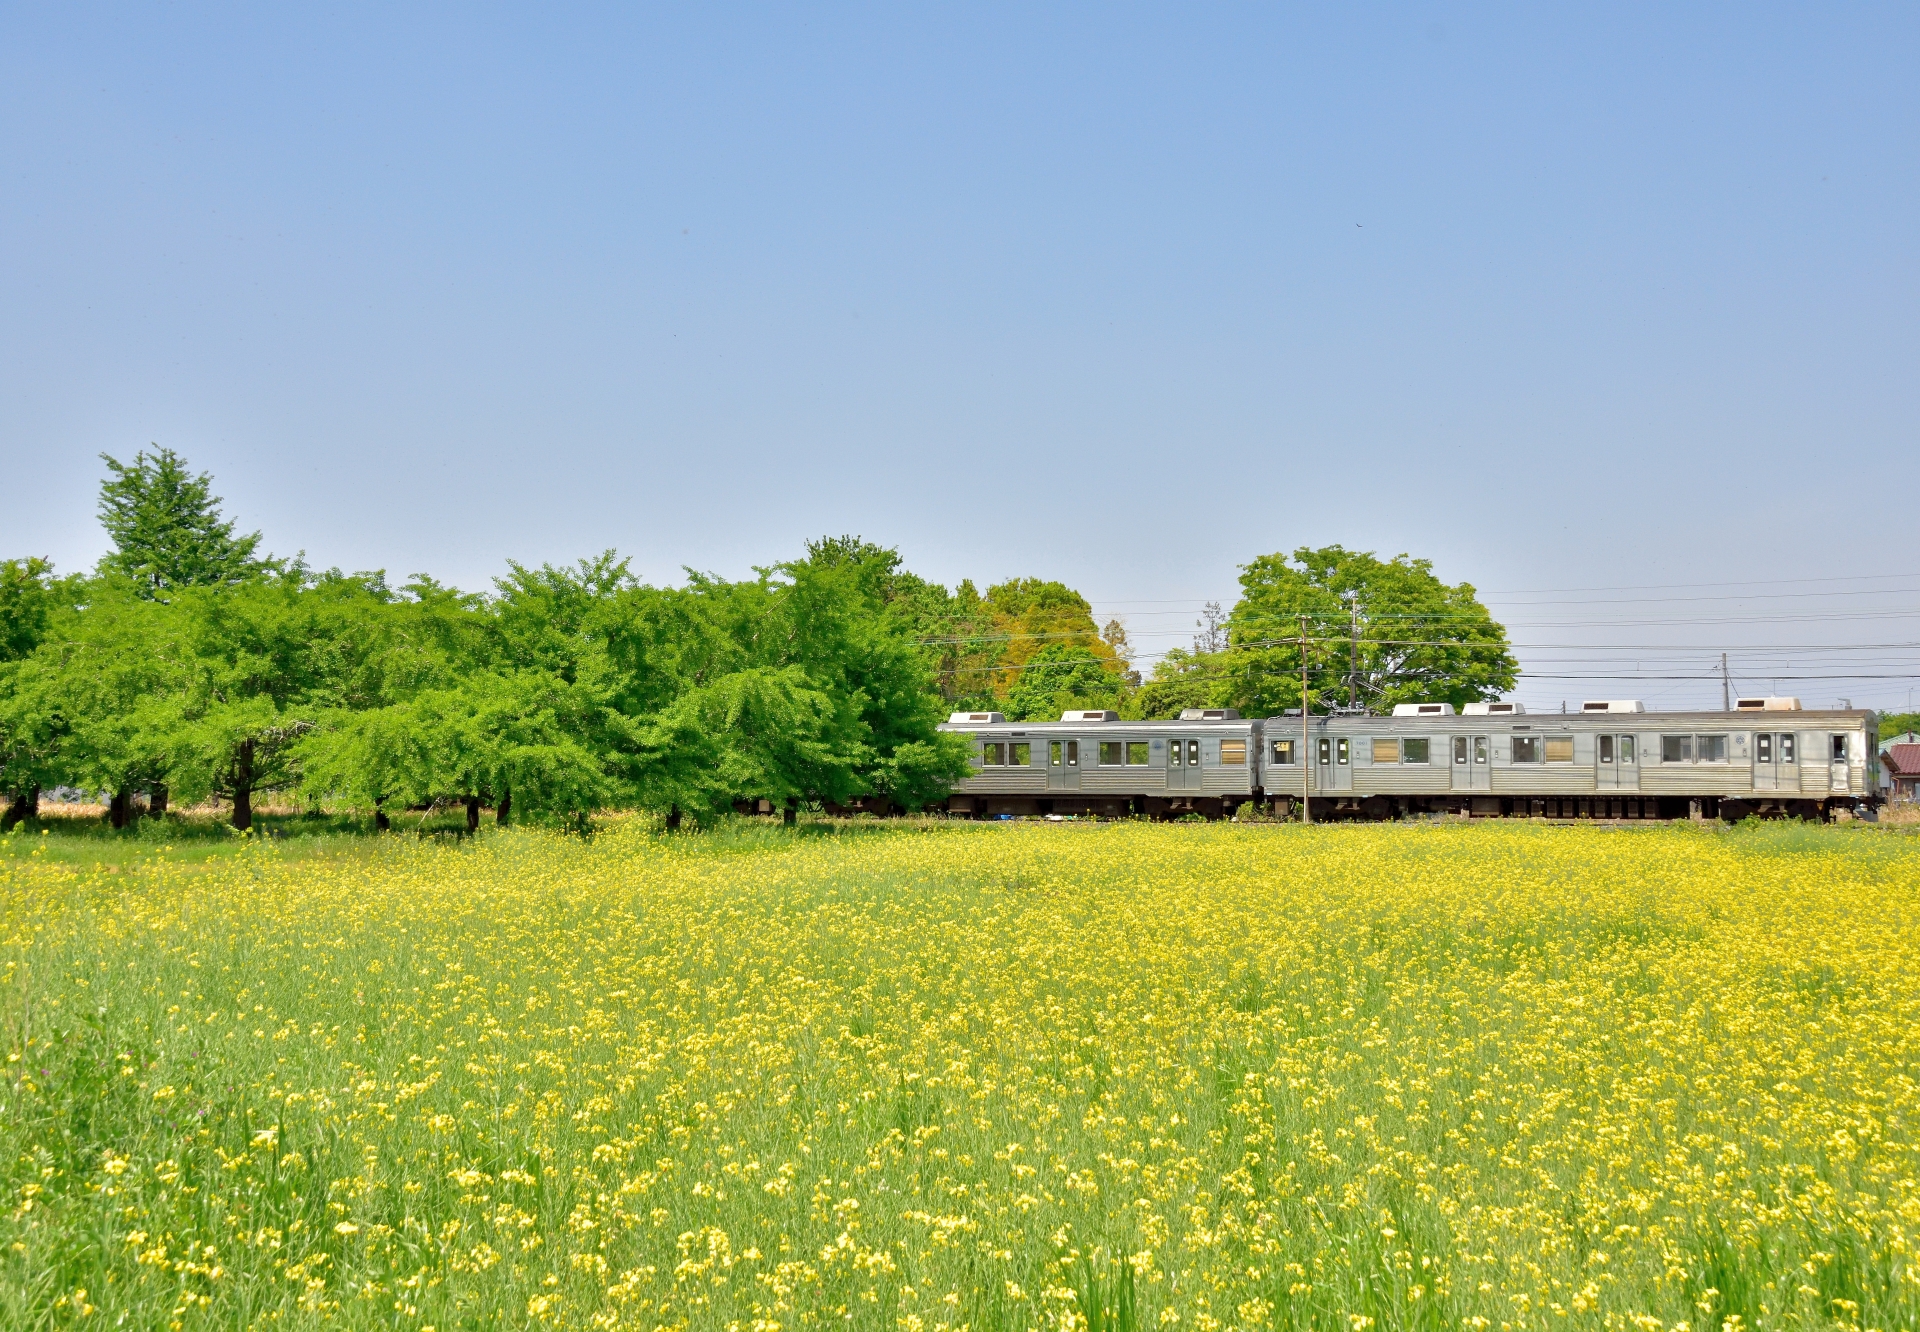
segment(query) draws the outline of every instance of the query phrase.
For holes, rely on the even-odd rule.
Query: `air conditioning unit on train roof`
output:
[[[1524,704],[1512,702],[1472,702],[1464,705],[1463,714],[1469,716],[1492,716],[1523,715],[1526,711]]]
[[[955,712],[949,716],[949,725],[988,724],[1003,724],[1006,720],[1004,714],[999,712]]]
[[[1227,708],[1189,708],[1181,711],[1179,721],[1236,721],[1241,719],[1241,714],[1237,709]]]
[[[1798,711],[1803,709],[1798,697],[1765,697],[1763,698],[1741,698],[1736,701],[1736,711]]]
[[[1397,717],[1442,717],[1455,715],[1455,709],[1451,703],[1403,703],[1394,706],[1392,716]]]
[[[1582,705],[1581,713],[1642,713],[1646,710],[1640,700],[1602,700],[1600,701],[1585,701]]]
[[[1119,720],[1117,712],[1110,710],[1082,710],[1064,712],[1061,718],[1062,722],[1110,722]]]

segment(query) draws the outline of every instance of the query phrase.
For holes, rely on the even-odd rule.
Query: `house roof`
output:
[[[1898,744],[1891,746],[1886,755],[1889,766],[1898,777],[1920,776],[1920,743],[1914,744]]]

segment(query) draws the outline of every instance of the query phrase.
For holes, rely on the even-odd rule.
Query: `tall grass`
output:
[[[826,1328],[1610,1328],[1913,1327],[1920,1312],[1913,1125],[1920,1007],[1920,842],[1867,829],[1114,826],[731,829],[718,836],[659,836],[634,823],[582,840],[519,830],[466,839],[251,841],[188,860],[159,846],[92,862],[18,836],[0,854],[0,1026],[5,1035],[0,1320],[5,1326]]]

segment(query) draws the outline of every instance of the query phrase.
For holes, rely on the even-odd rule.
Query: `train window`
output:
[[[1031,766],[1031,742],[1014,742],[1009,744],[1009,764],[1013,766]]]
[[[1198,766],[1200,762],[1199,740],[1188,740],[1187,745],[1187,758],[1188,766]]]
[[[1772,735],[1763,733],[1756,736],[1756,760],[1761,763],[1769,763],[1773,762]]]
[[[1242,739],[1222,739],[1221,744],[1221,754],[1220,761],[1223,766],[1244,766],[1246,762],[1246,741]],[[1346,742],[1342,741],[1343,748]]]
[[[1337,739],[1337,764],[1346,765],[1349,761],[1349,742],[1347,738],[1343,737]]]
[[[1121,766],[1123,762],[1123,743],[1117,741],[1099,742],[1099,765],[1104,766]]]
[[[1479,764],[1486,764],[1488,760],[1488,746],[1486,737],[1474,737],[1474,763]]]
[[[1540,741],[1538,737],[1515,736],[1512,740],[1511,761],[1515,763],[1536,763],[1540,761]]]
[[[1779,735],[1779,761],[1783,763],[1795,763],[1795,738],[1793,734],[1788,733]]]
[[[1722,735],[1700,735],[1695,738],[1696,762],[1726,762],[1727,737]]]
[[[1393,739],[1384,739],[1376,738],[1371,741],[1371,761],[1377,764],[1388,764],[1400,762],[1400,741]]]
[[[1272,744],[1272,762],[1276,765],[1291,765],[1295,763],[1294,750],[1295,742],[1291,740],[1274,740]]]
[[[1614,760],[1614,737],[1609,735],[1600,735],[1598,739],[1598,761],[1603,764],[1611,764]]]
[[[1063,744],[1059,741],[1049,742],[1049,765],[1056,767],[1062,766]]]
[[[1409,764],[1425,764],[1429,763],[1430,741],[1425,738],[1403,740],[1402,745],[1402,762]]]
[[[1066,744],[1066,766],[1078,766],[1078,740],[1068,740]]]
[[[1635,740],[1633,736],[1628,735],[1619,737],[1619,761],[1623,764],[1633,764],[1635,760]]]
[[[1574,757],[1574,746],[1573,737],[1547,737],[1544,741],[1544,757],[1546,762],[1572,762]]]
[[[985,742],[983,746],[983,766],[999,766],[1004,764],[1004,746],[997,742]]]
[[[1464,765],[1467,761],[1467,737],[1453,737],[1453,762],[1457,765]]]
[[[1693,761],[1693,737],[1689,735],[1662,735],[1661,740],[1661,760],[1665,763],[1687,763]]]
[[[1317,757],[1319,765],[1323,768],[1331,764],[1331,741],[1327,738],[1321,738],[1318,742],[1318,750]]]
[[[1149,742],[1144,741],[1126,742],[1126,764],[1131,765],[1146,765],[1149,760]]]
[[[1844,763],[1848,761],[1848,737],[1844,734],[1835,734],[1831,736],[1832,748],[1832,763]]]
[[[1176,739],[1169,742],[1168,751],[1168,760],[1169,766],[1177,767],[1182,765],[1183,755],[1183,746],[1180,740]]]

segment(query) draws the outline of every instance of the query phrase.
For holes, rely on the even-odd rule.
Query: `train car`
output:
[[[1288,812],[1305,793],[1310,765],[1315,818],[1388,818],[1433,811],[1482,816],[1615,819],[1740,818],[1749,813],[1819,818],[1878,805],[1876,717],[1866,710],[1803,710],[1797,699],[1743,699],[1735,711],[1648,713],[1637,700],[1586,702],[1578,714],[1529,714],[1517,703],[1471,704],[1459,715],[1449,704],[1403,704],[1390,716],[1315,716],[1304,732],[1298,713],[1265,720],[1262,795],[1277,812]]]
[[[1229,709],[1188,710],[1176,721],[1122,721],[1111,711],[1068,712],[1056,723],[1009,723],[1000,712],[955,712],[941,729],[969,736],[974,769],[945,803],[949,813],[981,817],[1065,814],[1221,817],[1252,801],[1290,817],[1310,791],[1315,819],[1382,819],[1429,813],[1560,819],[1740,818],[1750,813],[1824,819],[1879,804],[1876,717],[1867,710],[1804,710],[1796,698],[1742,699],[1735,711],[1649,713],[1638,700],[1586,702],[1576,714],[1530,714],[1516,703],[1400,704],[1391,716],[1335,714],[1248,719]]]
[[[1262,725],[1230,709],[1193,709],[1174,721],[1121,721],[1113,711],[1067,711],[1057,723],[1009,722],[998,712],[955,712],[941,730],[967,734],[972,747],[973,773],[957,785],[945,805],[950,813],[975,816],[1100,814],[1169,817],[1195,812],[1212,818],[1227,815],[1257,797]]]

